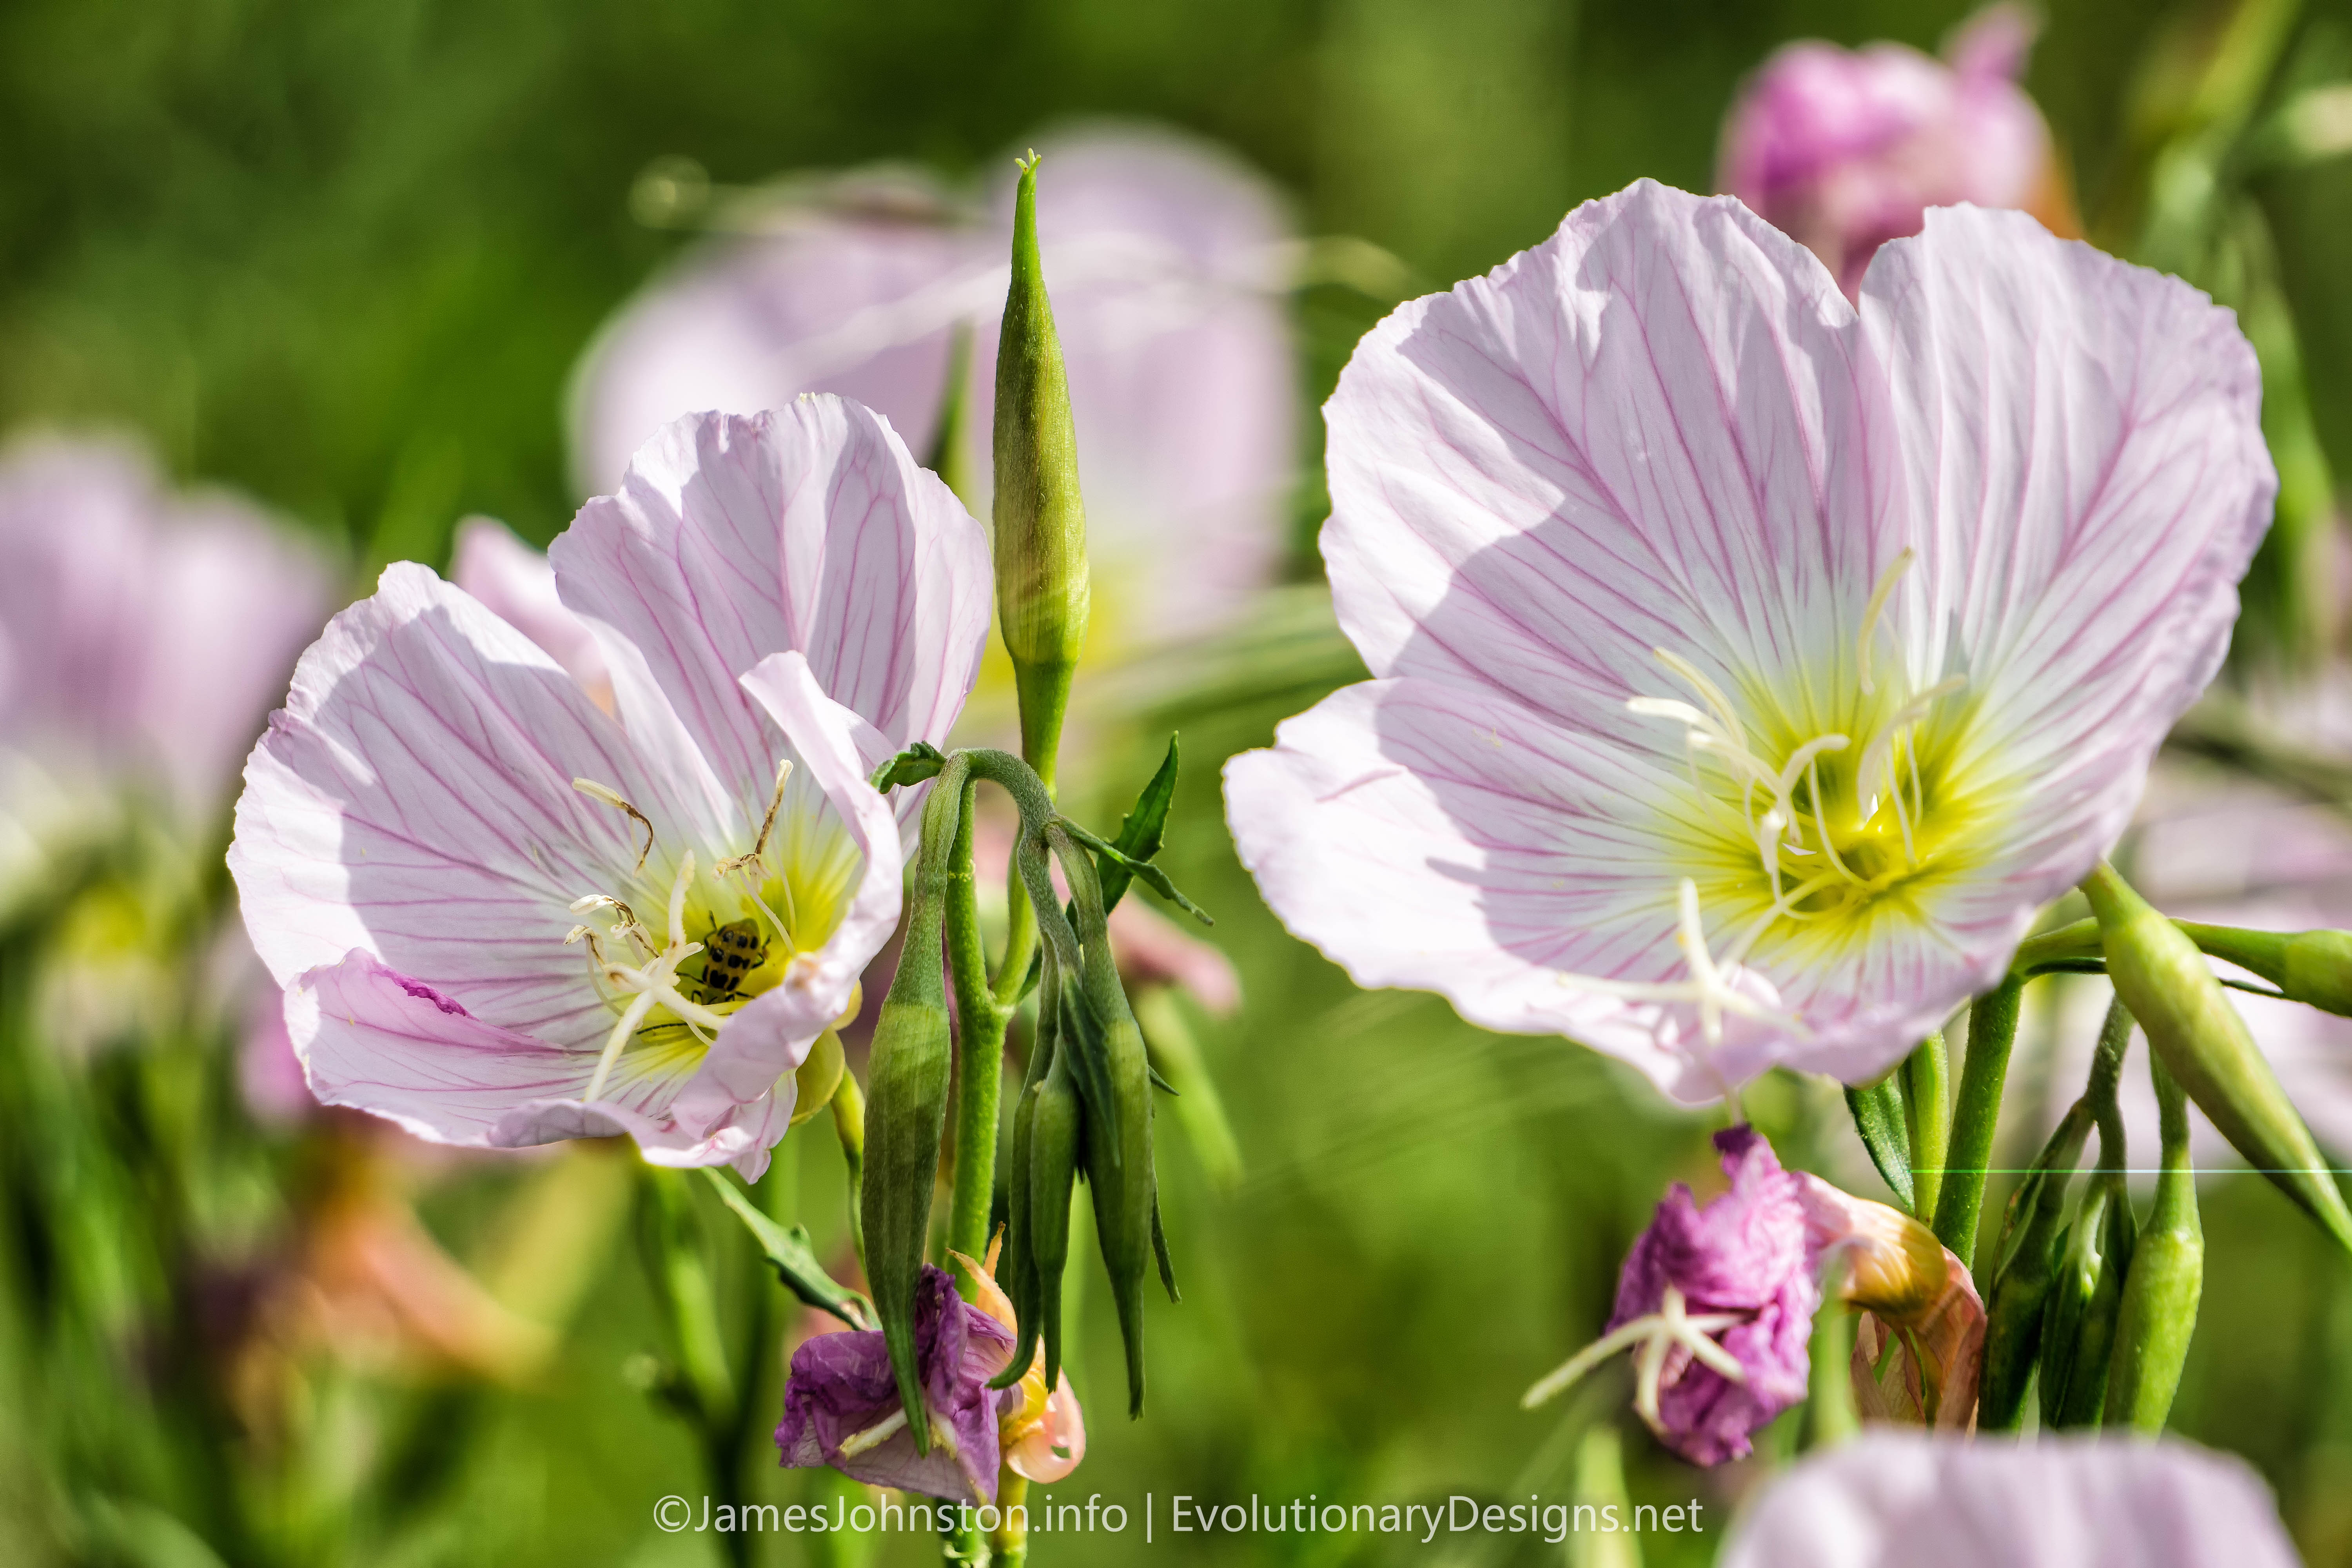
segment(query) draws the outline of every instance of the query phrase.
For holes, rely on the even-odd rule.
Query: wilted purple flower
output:
[[[2298,1562],[2265,1487],[2243,1462],[2183,1443],[2063,1436],[2028,1442],[1978,1442],[1874,1429],[1849,1444],[1815,1453],[1774,1481],[1738,1521],[1722,1560],[1724,1568],[2295,1568]]]
[[[2017,86],[2036,24],[2014,5],[1997,5],[1980,13],[1953,37],[1942,63],[1898,43],[1877,43],[1853,52],[1820,41],[1790,44],[1779,50],[1745,87],[1725,122],[1717,186],[1808,247],[1828,266],[1849,298],[1857,298],[1865,269],[1880,244],[1919,232],[1927,208],[1960,204],[2026,209],[2060,235],[2078,232],[2045,124],[2030,98]]]
[[[1636,1347],[1636,1410],[1667,1447],[1696,1464],[1711,1465],[1748,1453],[1750,1433],[1806,1396],[1809,1376],[1808,1343],[1821,1293],[1799,1176],[1783,1171],[1767,1141],[1744,1125],[1715,1135],[1731,1188],[1702,1209],[1686,1185],[1676,1183],[1622,1264],[1612,1315],[1604,1336],[1528,1393],[1527,1405],[1539,1404],[1617,1351]]]
[[[331,580],[323,561],[258,512],[225,494],[170,495],[138,451],[119,443],[41,438],[12,447],[0,465],[0,907],[26,895],[50,858],[75,840],[112,829],[136,803],[161,807],[160,821],[184,834],[205,831],[303,644],[316,634],[327,610]]]
[[[522,634],[420,565],[394,565],[374,596],[340,616],[299,667],[290,699],[250,761],[230,861],[256,950],[286,991],[289,1028],[319,1100],[376,1112],[434,1142],[502,1147],[628,1131],[656,1163],[762,1169],[793,1110],[792,1074],[818,1036],[854,1004],[860,972],[896,926],[902,867],[898,823],[866,773],[909,741],[943,739],[968,692],[987,623],[991,584],[983,531],[869,410],[828,396],[748,420],[710,414],[677,421],[646,446],[617,495],[591,501],[552,552],[564,606],[591,625],[614,686],[617,721]]]
[[[1278,564],[1296,452],[1296,372],[1279,292],[1289,231],[1280,204],[1265,182],[1218,150],[1163,130],[1091,129],[1043,141],[1048,193],[1039,205],[1040,244],[1065,354],[1086,497],[1097,618],[1131,644],[1202,629],[1228,617]],[[985,214],[969,211],[919,177],[866,174],[799,186],[738,234],[691,253],[608,324],[574,381],[572,426],[576,467],[588,488],[605,489],[649,431],[688,409],[759,410],[814,389],[852,395],[884,415],[918,454],[930,453],[946,395],[951,328],[964,322],[973,331],[962,469],[975,511],[987,516],[995,340],[1005,297],[1013,181],[995,191]]]
[[[1333,515],[1322,537],[1339,620],[1378,679],[1342,689],[1226,767],[1229,817],[1242,857],[1279,916],[1367,985],[1434,989],[1483,1026],[1570,1037],[1635,1063],[1679,1099],[1707,1100],[1778,1062],[1865,1082],[2000,975],[2040,907],[2077,882],[2123,831],[2157,744],[2217,668],[2276,482],[2258,426],[2259,373],[2232,317],[2179,282],[2053,238],[2022,215],[1948,207],[1878,253],[1854,309],[1813,257],[1728,198],[1703,200],[1645,183],[1573,212],[1554,238],[1483,278],[1403,307],[1360,345],[1328,410]]]
[[[783,1467],[830,1466],[856,1479],[959,1501],[993,1503],[999,1477],[999,1407],[1022,1400],[1021,1389],[992,1391],[984,1385],[1008,1363],[1015,1344],[1013,1334],[985,1311],[962,1300],[948,1273],[926,1265],[917,1292],[915,1327],[917,1354],[932,1442],[928,1456],[918,1456],[881,1330],[820,1334],[803,1342],[792,1355],[782,1422],[775,1432]]]

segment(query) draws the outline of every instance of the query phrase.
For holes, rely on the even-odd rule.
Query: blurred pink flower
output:
[[[1485,1027],[1564,1035],[1631,1061],[1683,1100],[1707,1100],[1779,1063],[1866,1081],[1998,977],[2042,905],[2072,887],[2123,832],[2156,746],[2218,668],[2238,605],[2233,587],[2268,521],[2275,478],[2257,425],[2259,374],[2233,318],[2179,282],[2053,238],[2021,215],[1948,207],[1879,253],[1854,309],[1814,258],[1728,198],[1704,200],[1645,183],[1571,213],[1557,237],[1482,278],[1403,307],[1360,344],[1328,410],[1333,514],[1322,535],[1339,618],[1377,679],[1337,693],[1226,767],[1229,819],[1243,859],[1284,921],[1368,985],[1434,989]]]
[[[1266,184],[1218,150],[1167,131],[1108,127],[1045,140],[1039,238],[1066,359],[1078,439],[1098,618],[1134,646],[1224,622],[1279,563],[1296,456],[1297,384],[1283,305],[1285,213]],[[987,517],[995,339],[1005,294],[1013,187],[1008,166],[984,216],[965,213],[920,177],[853,174],[800,191],[761,216],[755,232],[719,239],[691,253],[608,324],[578,371],[572,401],[575,465],[584,486],[605,489],[648,431],[687,410],[759,411],[813,389],[852,395],[880,412],[919,457],[931,452],[944,397],[952,325],[974,329],[962,469],[975,512]]]
[[[178,833],[205,834],[304,643],[317,633],[329,605],[332,577],[320,555],[247,505],[223,493],[170,494],[143,456],[126,444],[47,437],[18,443],[0,462],[0,906],[19,896],[52,854],[83,833],[110,831],[136,803],[155,802]]]
[[[611,719],[540,647],[424,567],[399,563],[302,658],[290,700],[250,762],[230,860],[256,950],[287,992],[287,1024],[318,1099],[374,1112],[435,1142],[504,1147],[627,1131],[656,1163],[733,1163],[756,1177],[788,1124],[795,1069],[818,1035],[853,1004],[860,970],[889,937],[898,914],[901,856],[894,808],[866,782],[870,768],[909,741],[943,739],[968,692],[986,627],[991,587],[984,533],[869,410],[815,396],[753,419],[702,415],[667,426],[637,458],[617,495],[591,501],[552,552],[564,605],[594,628],[621,717]]]
[[[1927,1436],[1879,1429],[1839,1447],[1818,1451],[1771,1482],[1735,1526],[1722,1568],[2294,1568],[2298,1562],[2264,1485],[2242,1461],[2179,1442],[2064,1436],[2019,1443]]]
[[[2024,209],[2062,237],[2079,233],[2045,123],[2018,83],[2037,24],[2021,7],[2002,3],[1982,11],[1951,37],[1942,63],[1901,44],[1878,42],[1855,52],[1811,40],[1785,46],[1747,83],[1727,119],[1717,170],[1717,186],[1805,245],[1827,265],[1849,298],[1858,298],[1865,268],[1880,244],[1919,233],[1927,208],[1959,204]]]
[[[524,543],[501,523],[487,517],[471,517],[461,522],[457,532],[450,581],[533,641],[577,680],[601,709],[614,712],[612,681],[590,626],[562,603],[552,565],[544,553]]]

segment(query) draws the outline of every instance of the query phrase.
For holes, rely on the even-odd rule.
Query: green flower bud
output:
[[[1006,1172],[1008,1220],[1003,1260],[998,1275],[1014,1306],[1017,1337],[1016,1351],[990,1387],[1007,1388],[1021,1381],[1035,1353],[1040,1332],[1041,1287],[1033,1249],[1032,1198],[1035,1112],[1057,1052],[1060,983],[1055,951],[1049,945],[1044,949],[1038,1024],[1013,1115]]]
[[[1089,606],[1089,578],[1076,448],[1065,369],[1038,254],[1035,217],[1036,157],[1024,161],[1017,193],[1010,282],[996,368],[994,416],[994,558],[1000,631],[1014,668],[1024,756],[1049,785],[1070,683],[1086,634]]]
[[[2147,1226],[2139,1232],[2120,1301],[2104,1409],[2105,1425],[2153,1435],[2163,1430],[2193,1335],[2201,1291],[2203,1245],[2189,1148],[2185,1096],[2160,1058],[2152,1054],[2150,1065],[2161,1117],[2162,1155],[2155,1202]]]
[[[2099,921],[2107,965],[2117,996],[2127,1005],[2174,1077],[2242,1155],[2310,1213],[2340,1244],[2352,1250],[2352,1217],[2305,1126],[2191,938],[2152,909],[2104,863],[2082,885]]]
[[[2079,1100],[2068,1112],[2011,1200],[1998,1252],[2000,1262],[1990,1294],[1979,1390],[1979,1426],[1982,1430],[2008,1430],[2016,1427],[2039,1350],[2048,1297],[2054,1281],[2057,1243],[2069,1184],[2091,1125],[2090,1106]]]
[[[867,1274],[918,1453],[928,1453],[930,1423],[914,1416],[925,1408],[914,1341],[915,1298],[923,1268],[946,1116],[953,1044],[942,968],[945,901],[952,847],[960,822],[964,777],[961,759],[950,761],[924,805],[921,843],[908,929],[899,963],[877,1018],[871,1051],[860,1204]]]
[[[2183,922],[2175,922],[2204,952],[2221,957],[2265,979],[2291,998],[2340,1016],[2352,1016],[2352,932],[2326,930],[2284,933]]]
[[[1063,1361],[1062,1316],[1062,1281],[1068,1257],[1070,1207],[1077,1172],[1082,1116],[1080,1100],[1066,1050],[1059,1050],[1054,1067],[1039,1087],[1030,1127],[1030,1172],[1028,1184],[1031,1267],[1034,1269],[1037,1315],[1045,1348],[1045,1376],[1047,1388],[1056,1387]]]

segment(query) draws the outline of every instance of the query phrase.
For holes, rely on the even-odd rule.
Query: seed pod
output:
[[[2099,921],[2108,969],[2118,996],[2130,1008],[2174,1078],[2242,1154],[2315,1218],[2340,1244],[2352,1250],[2352,1217],[2310,1133],[2192,940],[2156,911],[2104,863],[2082,885]]]
[[[2201,1291],[2203,1243],[2189,1151],[2184,1091],[2153,1053],[2150,1065],[2161,1118],[2162,1156],[2155,1202],[2147,1226],[2139,1232],[2120,1302],[2103,1416],[2109,1428],[2127,1426],[2151,1436],[2163,1430],[2193,1335]]]
[[[1998,1252],[2000,1263],[1991,1289],[1979,1388],[1979,1424],[1982,1430],[2012,1430],[2018,1422],[2041,1341],[2044,1311],[2056,1265],[2055,1250],[2068,1187],[2091,1125],[2090,1107],[2079,1100],[2068,1112],[2011,1200]]]
[[[1070,882],[1084,965],[1082,993],[1095,1031],[1081,1043],[1098,1052],[1104,1099],[1087,1103],[1087,1168],[1097,1218],[1099,1247],[1111,1284],[1125,1347],[1131,1416],[1141,1413],[1144,1385],[1142,1287],[1153,1257],[1154,1175],[1152,1141],[1153,1100],[1146,1044],[1129,1006],[1109,942],[1099,886],[1091,858],[1056,828],[1054,844]]]
[[[927,1455],[929,1440],[914,1337],[915,1295],[920,1280],[947,1110],[953,1046],[942,966],[942,929],[950,853],[961,816],[963,778],[952,761],[924,806],[921,845],[907,935],[898,970],[879,1012],[871,1049],[860,1202],[867,1274],[917,1452]]]
[[[1086,634],[1090,601],[1084,512],[1066,371],[1039,258],[1035,217],[1037,159],[1024,162],[1016,195],[1010,283],[1001,333],[994,396],[994,553],[999,624],[1014,671],[1024,755],[1049,784],[1070,682]]]

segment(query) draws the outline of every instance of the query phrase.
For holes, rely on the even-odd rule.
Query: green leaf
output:
[[[1175,887],[1165,872],[1149,862],[1130,857],[1117,847],[1066,818],[1059,819],[1073,838],[1095,854],[1105,874],[1122,870],[1128,878],[1139,880],[1204,925],[1214,925],[1214,920]],[[1110,903],[1107,899],[1105,911],[1107,915]]]
[[[1165,826],[1173,801],[1179,773],[1179,739],[1172,733],[1165,757],[1125,817],[1111,847],[1127,860],[1149,862],[1163,846]],[[1117,905],[1133,875],[1122,863],[1108,862],[1100,868],[1105,913]]]
[[[939,749],[927,742],[919,741],[883,763],[871,777],[872,786],[878,791],[920,783],[935,777],[944,767],[947,758]]]
[[[1900,1085],[1900,1075],[1892,1073],[1878,1084],[1866,1088],[1846,1087],[1844,1094],[1857,1131],[1874,1164],[1907,1214],[1915,1207],[1907,1111]]]
[[[704,1172],[724,1203],[738,1215],[761,1248],[783,1285],[806,1304],[834,1315],[854,1330],[872,1329],[877,1321],[869,1300],[835,1281],[817,1262],[806,1227],[797,1225],[786,1227],[758,1209],[742,1191],[713,1167]]]

